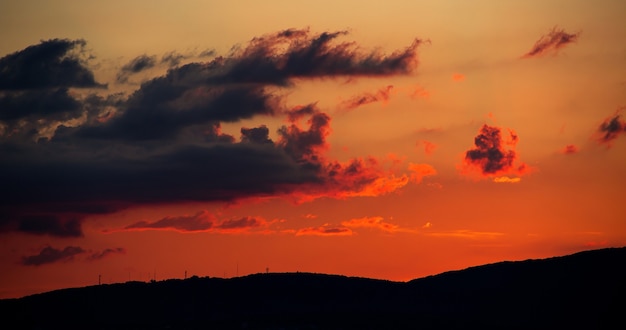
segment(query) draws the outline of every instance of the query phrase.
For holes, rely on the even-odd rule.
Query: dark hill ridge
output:
[[[16,299],[0,300],[0,310],[3,324],[15,324],[12,329],[247,329],[399,329],[458,328],[527,329],[531,328],[586,329],[626,329],[626,247],[586,251],[562,257],[490,264],[404,282],[398,282],[334,275],[306,273],[283,273],[257,274],[230,279],[193,277],[186,280],[169,280],[152,283],[134,282],[59,290]]]

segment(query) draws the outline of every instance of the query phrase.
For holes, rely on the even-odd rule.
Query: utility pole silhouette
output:
[[[187,277],[187,272],[185,269],[184,275],[184,279],[188,278]]]
[[[98,285],[101,285],[101,276],[99,273],[98,278]]]

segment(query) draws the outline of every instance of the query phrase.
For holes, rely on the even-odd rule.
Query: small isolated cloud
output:
[[[412,99],[420,99],[418,98],[424,99],[428,99],[430,96],[430,92],[423,87],[419,85],[415,87],[410,91],[409,96]]]
[[[465,75],[458,73],[454,73],[452,76],[452,80],[456,82],[460,82],[464,80],[465,79]]]
[[[433,226],[431,222],[426,222],[422,227],[423,229],[427,229],[432,227]]]
[[[87,252],[80,247],[74,246],[68,246],[63,249],[56,249],[50,246],[45,246],[39,253],[35,255],[22,257],[21,262],[22,265],[31,266],[37,266],[59,262],[65,262],[73,260],[75,256]]]
[[[327,224],[317,227],[311,227],[300,229],[294,234],[297,236],[349,236],[353,235],[352,229],[345,227],[334,227]]]
[[[426,140],[420,140],[422,141],[418,141],[417,144],[418,146],[422,146],[426,155],[432,155],[437,147],[438,146],[434,143]]]
[[[506,176],[503,176],[499,177],[495,177],[493,180],[493,182],[498,183],[517,183],[521,181],[521,178],[519,177],[513,177],[513,178]]]
[[[92,252],[87,258],[88,261],[95,261],[103,259],[111,255],[120,254],[126,254],[126,249],[119,247],[117,248],[108,248],[104,250],[100,251]]]
[[[127,81],[129,76],[154,67],[158,63],[155,55],[149,56],[144,54],[137,57],[131,60],[126,64],[122,66],[118,73],[116,78],[119,83],[123,83]]]
[[[522,58],[530,58],[543,56],[549,53],[556,54],[562,48],[572,43],[576,42],[579,38],[581,33],[579,32],[573,34],[567,33],[562,29],[555,27],[553,29],[536,41],[534,45],[529,52],[523,55]]]
[[[615,139],[616,139],[622,134],[626,133],[626,122],[621,117],[621,111],[625,108],[622,108],[616,112],[613,116],[605,119],[598,127],[594,137],[596,141],[600,144],[606,145],[608,149],[611,147]]]
[[[427,164],[423,164],[409,163],[408,170],[411,172],[410,177],[411,182],[420,183],[425,176],[432,176],[437,174],[437,171],[431,165]]]
[[[393,88],[392,84],[380,89],[374,93],[367,92],[362,94],[356,95],[345,101],[340,104],[340,108],[346,110],[351,110],[364,105],[376,102],[381,102],[385,104],[389,101],[391,92]]]
[[[350,228],[371,228],[376,229],[387,232],[394,232],[398,230],[400,226],[385,222],[383,217],[377,216],[373,217],[369,217],[357,218],[341,222],[343,226]]]
[[[561,151],[562,154],[567,154],[565,155],[572,154],[578,153],[579,149],[576,145],[566,145]]]
[[[518,159],[518,155],[514,149],[520,138],[511,130],[509,130],[509,140],[504,140],[502,136],[501,128],[487,125],[485,124],[480,130],[478,135],[475,137],[474,142],[475,147],[465,152],[464,163],[464,172],[477,170],[478,174],[484,177],[492,177],[507,174],[512,174],[521,175],[528,172],[528,168],[526,164],[522,163],[519,165],[515,165]],[[509,149],[505,148],[508,144]]]

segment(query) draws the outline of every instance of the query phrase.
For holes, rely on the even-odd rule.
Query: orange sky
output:
[[[184,1],[32,2],[4,1],[0,8],[0,174],[2,201],[0,208],[0,299],[63,288],[104,283],[183,277],[187,275],[231,277],[261,272],[309,271],[401,281],[495,261],[550,257],[593,248],[626,246],[626,205],[623,201],[626,171],[626,27],[621,16],[626,10],[624,1],[394,1],[388,2],[318,1],[310,6],[283,1]]]

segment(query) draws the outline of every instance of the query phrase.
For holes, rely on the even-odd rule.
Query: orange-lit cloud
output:
[[[555,26],[553,29],[536,41],[534,45],[529,52],[523,55],[522,58],[529,58],[542,56],[551,53],[555,54],[562,48],[569,44],[576,42],[580,36],[580,32],[572,34],[566,33],[563,29],[559,29]]]
[[[352,229],[345,227],[335,227],[328,225],[322,225],[324,226],[303,228],[296,231],[295,235],[298,236],[349,236],[353,235]]]
[[[566,145],[561,151],[561,153],[566,154],[574,154],[579,152],[579,150],[577,146],[575,145]]]
[[[469,239],[477,240],[486,239],[494,239],[500,237],[504,235],[504,233],[498,232],[486,232],[467,230],[453,230],[455,231],[435,232],[429,232],[425,234],[429,236],[440,237],[447,237]]]
[[[437,174],[437,171],[431,165],[427,164],[423,164],[409,163],[408,170],[411,171],[410,178],[411,182],[420,183],[425,176],[432,176]]]
[[[498,183],[517,183],[521,181],[521,179],[520,177],[516,177],[512,178],[507,176],[500,176],[502,177],[497,177],[493,178],[493,182]]]
[[[611,147],[613,142],[621,135],[626,133],[626,122],[621,117],[621,111],[625,108],[622,108],[616,112],[613,116],[605,119],[599,126],[595,134],[594,138],[598,143],[606,145],[607,147]]]
[[[384,88],[380,89],[374,93],[367,92],[362,94],[356,95],[345,101],[340,104],[340,108],[346,110],[351,110],[364,105],[376,102],[382,102],[384,106],[388,101],[389,101],[393,87],[392,85],[389,85]]]
[[[484,124],[474,140],[475,147],[465,152],[464,162],[462,172],[470,175],[472,170],[477,170],[478,174],[485,177],[492,177],[507,174],[523,175],[529,171],[528,166],[523,163],[516,165],[518,156],[514,148],[520,138],[511,130],[509,130],[509,139],[504,141],[500,128],[493,126]],[[510,149],[505,148],[505,145],[510,146]]]
[[[393,224],[385,222],[383,217],[376,216],[374,217],[369,217],[357,218],[341,222],[343,226],[350,228],[369,228],[376,229],[387,232],[393,232],[398,231],[399,227],[398,225]]]
[[[456,82],[460,82],[464,80],[465,79],[465,75],[458,73],[454,73],[452,76],[452,80]]]

